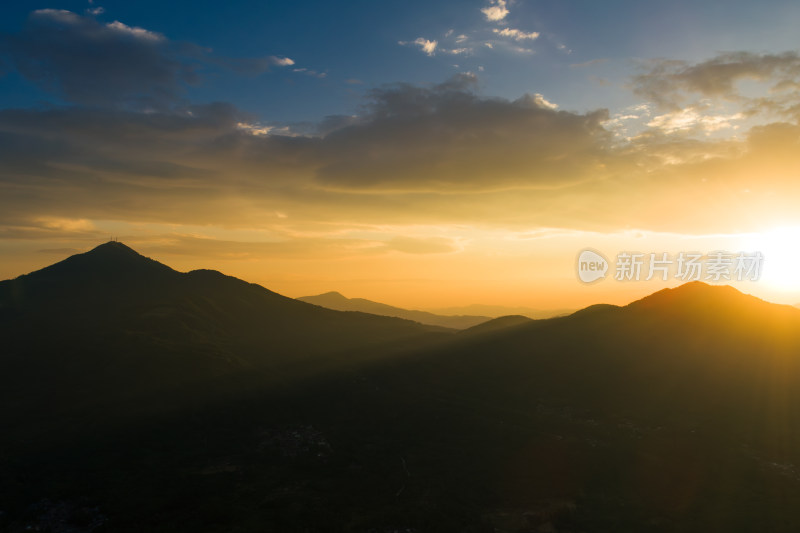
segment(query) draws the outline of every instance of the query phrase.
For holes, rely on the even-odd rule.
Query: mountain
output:
[[[543,319],[566,315],[574,311],[574,309],[538,309],[526,307],[514,307],[497,305],[479,304],[470,304],[472,305],[432,309],[431,312],[446,315],[457,315],[461,314],[472,315],[480,315],[495,318],[503,316],[524,316],[534,320]]]
[[[693,283],[658,292],[625,306],[598,305],[561,317],[535,321],[510,316],[457,333],[392,318],[326,310],[208,270],[180,274],[115,243],[0,285],[0,326],[4,341],[0,372],[0,531],[272,531],[405,532],[670,531],[797,531],[800,521],[800,309],[768,303],[728,287]]]
[[[463,331],[462,334],[471,334],[469,335],[483,334],[511,328],[523,326],[529,324],[533,320],[525,316],[517,315],[510,315],[496,318],[469,328]]]
[[[496,529],[508,531],[564,530],[575,531],[754,531],[761,530],[790,531],[800,526],[800,475],[800,368],[800,311],[790,307],[771,304],[729,288],[693,283],[659,292],[626,306],[596,306],[572,315],[459,337],[419,358],[384,362],[371,369],[369,381],[404,398],[418,398],[418,403],[406,411],[404,423],[395,419],[396,433],[414,430],[429,440],[431,431],[437,435],[437,449],[460,449],[455,458],[443,453],[427,459],[445,472],[459,472],[461,483],[491,487],[491,502],[480,516]],[[479,489],[461,496],[481,500]]]
[[[319,295],[300,297],[299,300],[330,309],[342,311],[358,311],[377,315],[397,317],[418,322],[424,324],[456,329],[466,329],[491,319],[487,316],[453,315],[439,315],[423,311],[409,310],[388,305],[360,298],[348,298],[337,292],[330,292]]]
[[[8,396],[21,387],[31,391],[46,389],[49,397],[57,397],[63,408],[78,406],[77,398],[90,402],[93,394],[105,396],[109,405],[123,397],[154,397],[155,392],[173,394],[177,387],[197,387],[191,383],[214,382],[209,388],[215,388],[221,377],[248,374],[274,381],[325,372],[344,361],[348,364],[360,358],[383,357],[405,347],[421,345],[449,336],[451,331],[395,318],[328,310],[276,294],[260,286],[205,269],[182,273],[141,255],[120,242],[111,242],[20,278],[0,282],[0,333],[4,348],[0,364],[0,382]]]

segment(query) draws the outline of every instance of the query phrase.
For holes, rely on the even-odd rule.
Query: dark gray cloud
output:
[[[45,9],[32,12],[20,33],[0,36],[0,72],[13,68],[29,81],[69,102],[87,106],[164,110],[180,101],[186,87],[198,84],[209,68],[222,68],[248,74],[264,72],[271,66],[294,64],[290,59],[273,57],[246,59],[218,57],[198,45],[171,41],[164,35],[117,21],[104,23],[91,16],[83,16],[64,10]]]
[[[379,224],[491,223],[522,226],[579,227],[673,227],[672,206],[719,193],[721,199],[732,190],[743,203],[761,190],[790,199],[796,188],[786,169],[798,169],[797,126],[784,124],[753,129],[746,140],[691,139],[650,133],[623,144],[614,143],[604,125],[606,111],[583,113],[559,111],[536,94],[513,100],[483,97],[474,91],[475,79],[461,76],[440,84],[423,87],[400,84],[374,89],[358,116],[330,118],[317,126],[315,135],[277,135],[228,104],[176,107],[167,112],[140,113],[129,110],[73,107],[38,110],[1,110],[0,120],[0,225],[39,232],[36,220],[67,219],[116,220],[204,225],[217,224],[258,227],[262,224],[324,225],[339,221]],[[409,243],[397,241],[393,249],[424,252],[448,251],[448,242]],[[770,179],[759,185],[752,180],[768,167]],[[714,217],[714,212],[699,208],[698,216]]]
[[[441,84],[424,87],[393,85],[373,90],[358,116],[332,117],[316,127],[317,135],[274,135],[252,126],[253,118],[226,104],[174,107],[170,111],[143,113],[120,109],[75,107],[0,111],[0,150],[6,164],[0,170],[0,186],[10,191],[0,202],[5,218],[41,214],[98,218],[128,218],[203,223],[246,219],[250,213],[290,210],[321,219],[338,217],[345,213],[379,213],[382,220],[402,220],[410,208],[438,219],[468,203],[472,213],[494,210],[493,203],[472,194],[489,191],[560,189],[604,177],[613,158],[603,126],[604,111],[584,114],[553,110],[534,95],[512,101],[480,97],[474,90],[475,78],[462,75]],[[434,198],[441,196],[458,199],[453,207],[443,208]],[[244,202],[248,208],[220,209],[225,200]],[[421,206],[419,192],[430,196]],[[373,195],[367,203],[363,194]]]
[[[788,103],[797,104],[797,94],[800,87],[800,55],[793,51],[777,54],[759,54],[741,51],[720,54],[706,61],[691,63],[685,61],[660,59],[646,62],[644,71],[632,79],[633,91],[664,108],[677,110],[698,97],[715,98],[737,102],[745,105],[751,113],[762,111],[783,111]],[[750,98],[740,90],[739,83],[747,80],[768,83],[771,96],[764,98]]]
[[[383,87],[370,92],[364,115],[359,119],[329,133],[322,144],[323,155],[317,177],[321,182],[344,187],[431,188],[446,187],[480,189],[514,186],[541,187],[565,186],[585,179],[587,167],[602,162],[610,137],[601,124],[609,116],[605,110],[583,114],[555,110],[538,96],[526,95],[514,101],[482,98],[473,91],[477,79],[471,75],[461,75],[438,85],[423,87],[401,84]]]

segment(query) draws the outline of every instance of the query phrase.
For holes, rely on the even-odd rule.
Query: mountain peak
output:
[[[143,257],[138,252],[121,242],[112,240],[99,245],[84,254],[85,255],[89,254],[100,255],[120,255],[124,254],[134,258],[134,256]]]
[[[325,298],[331,300],[350,300],[342,294],[336,291],[330,291],[316,296],[316,298]]]
[[[690,306],[695,307],[708,307],[727,306],[741,304],[747,301],[757,301],[763,303],[759,298],[745,294],[729,285],[713,285],[700,281],[692,281],[674,288],[669,288],[658,291],[632,303],[627,307],[638,308],[666,308]]]
[[[29,275],[38,277],[59,278],[66,275],[71,278],[79,277],[118,276],[174,272],[170,267],[142,255],[126,245],[117,241],[109,241],[98,246],[87,252],[74,255],[60,262]]]

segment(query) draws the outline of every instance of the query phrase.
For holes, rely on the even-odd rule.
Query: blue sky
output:
[[[83,15],[87,9],[104,9],[96,18],[106,23],[116,21],[162,34],[171,41],[188,42],[212,49],[214,54],[234,58],[253,58],[273,55],[292,58],[296,65],[250,76],[206,71],[197,86],[187,88],[185,96],[194,102],[227,101],[267,122],[316,121],[326,115],[357,113],[364,90],[384,83],[403,82],[419,84],[439,82],[458,72],[470,71],[478,74],[483,93],[514,99],[527,92],[540,93],[564,108],[581,111],[601,107],[616,108],[631,104],[636,98],[622,87],[640,59],[662,57],[699,61],[714,52],[736,50],[781,51],[795,48],[800,6],[795,2],[754,2],[516,1],[506,4],[507,14],[502,20],[490,21],[481,10],[490,4],[482,1],[458,2],[403,1],[365,2],[171,2],[167,5],[148,1],[126,2],[97,0],[93,5],[86,2],[10,2],[3,5],[0,32],[18,33],[32,11],[43,8],[64,9]],[[5,107],[26,106],[56,99],[12,73],[0,82],[0,101]],[[540,34],[535,40],[518,41],[493,34],[492,30],[505,28]],[[438,49],[430,57],[414,45],[400,46],[399,41],[411,42],[419,38],[438,41]],[[447,54],[444,49],[469,48],[463,55]],[[512,51],[509,46],[528,48],[531,52]],[[462,44],[454,41],[459,34],[468,37]],[[324,79],[309,75],[309,71],[325,75]],[[597,61],[585,67],[570,66]]]

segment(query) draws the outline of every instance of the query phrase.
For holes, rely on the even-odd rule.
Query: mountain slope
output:
[[[573,309],[538,309],[526,307],[514,307],[498,305],[478,304],[470,304],[472,305],[432,309],[431,312],[446,315],[458,315],[462,314],[471,315],[481,315],[496,318],[503,316],[511,316],[515,315],[524,316],[534,320],[545,319],[567,315],[574,311]]]
[[[347,361],[311,378],[288,380],[278,366],[258,366],[273,337],[298,340],[332,320],[352,334],[350,319],[362,327],[364,315],[331,311],[296,302],[285,308],[279,295],[209,271],[181,274],[160,271],[143,276],[159,286],[159,295],[142,296],[133,308],[103,310],[111,315],[129,317],[137,325],[104,337],[88,326],[70,341],[74,347],[99,342],[85,366],[67,344],[44,343],[53,353],[29,349],[24,355],[52,364],[63,358],[60,397],[40,382],[48,367],[34,366],[29,374],[6,371],[0,416],[7,439],[0,441],[0,498],[8,515],[0,514],[0,526],[14,532],[40,528],[60,512],[78,524],[105,517],[112,531],[425,531],[452,532],[613,531],[618,532],[797,531],[800,525],[800,310],[767,303],[729,288],[692,284],[659,292],[624,307],[597,305],[564,317],[532,321],[513,317],[471,332],[403,337],[403,352],[388,358],[385,345],[319,334],[318,357],[301,359],[316,364],[332,357]],[[203,372],[202,386],[174,386],[171,395],[137,396],[131,406],[118,402],[95,417],[88,414],[106,404],[109,392],[94,388],[84,399],[84,410],[64,416],[61,398],[73,399],[79,392],[66,371],[78,363],[91,380],[133,367],[124,357],[153,359],[185,373],[207,358],[195,350],[214,341],[227,354],[253,379],[229,380],[223,372]],[[277,309],[289,319],[241,344],[230,333],[248,333],[259,321],[237,330],[239,322],[261,308]],[[14,331],[44,317],[40,308],[13,304]],[[213,386],[225,393],[174,411],[173,404]],[[5,294],[26,294],[27,286],[0,285]],[[173,335],[158,332],[158,323],[185,327]],[[406,327],[418,332],[420,325],[373,316]],[[104,305],[117,299],[95,294],[93,302]],[[41,400],[39,408],[31,408],[31,395]]]
[[[477,325],[463,331],[462,334],[471,335],[479,335],[492,333],[509,328],[513,328],[528,324],[533,320],[525,316],[517,315],[510,315],[508,316],[499,317]]]
[[[360,298],[348,298],[337,292],[329,292],[320,295],[301,297],[298,300],[331,309],[342,311],[358,311],[377,315],[398,317],[426,324],[456,329],[466,329],[491,319],[485,316],[457,315],[439,315],[423,311],[404,309]]]
[[[452,344],[412,358],[379,363],[368,371],[369,381],[401,398],[417,399],[395,421],[397,434],[414,431],[437,439],[437,448],[461,447],[456,457],[433,453],[434,446],[410,438],[409,447],[427,450],[430,463],[451,474],[458,471],[475,486],[492,486],[491,503],[481,516],[497,529],[528,532],[548,523],[557,530],[626,531],[792,530],[800,525],[800,449],[796,445],[800,440],[800,312],[788,306],[770,304],[727,287],[691,284],[660,292],[624,307],[599,306],[561,318],[533,322],[476,335],[459,335]],[[536,517],[533,526],[524,516]]]
[[[182,273],[142,256],[119,242],[110,242],[39,271],[0,283],[0,328],[4,349],[0,361],[0,383],[6,396],[22,387],[56,396],[63,407],[75,404],[79,396],[90,402],[93,394],[105,395],[108,401],[128,395],[147,395],[159,390],[171,393],[178,385],[214,381],[221,377],[250,373],[278,383],[283,378],[321,373],[338,364],[349,364],[360,359],[386,356],[398,350],[435,341],[450,334],[445,330],[395,318],[332,311],[295,300],[209,269]]]

